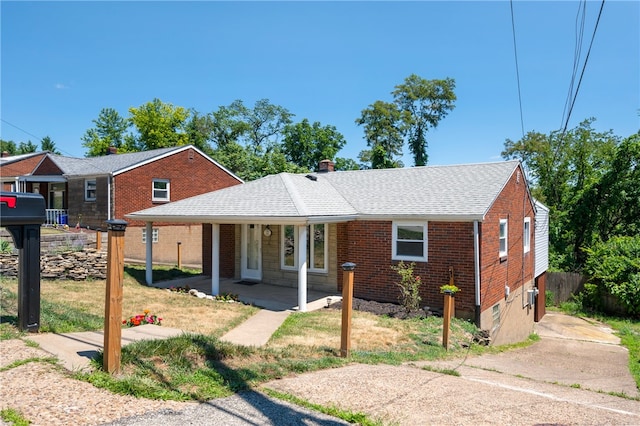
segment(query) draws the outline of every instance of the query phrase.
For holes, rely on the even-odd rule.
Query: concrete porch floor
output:
[[[285,311],[298,311],[298,288],[258,283],[248,283],[233,279],[220,279],[220,293],[227,293],[236,294],[241,301],[248,304],[252,304],[263,309],[276,312]],[[208,295],[212,295],[211,286],[211,278],[206,276],[199,276],[186,279],[181,279],[169,281],[154,282],[151,286],[160,288],[181,287],[188,287],[202,292]],[[307,312],[320,309],[328,305],[328,299],[335,301],[341,300],[342,296],[337,291],[333,292],[307,289]]]

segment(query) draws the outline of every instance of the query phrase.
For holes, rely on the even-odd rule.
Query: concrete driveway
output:
[[[453,425],[502,424],[527,425],[553,424],[562,425],[640,424],[640,401],[618,396],[621,394],[640,398],[638,390],[628,370],[628,354],[610,330],[600,324],[556,313],[548,313],[536,327],[541,340],[528,347],[501,353],[441,362],[423,362],[402,366],[358,365],[312,373],[267,383],[265,387],[292,394],[318,404],[339,406],[346,409],[363,412],[388,424],[412,425],[423,424]],[[433,369],[456,369],[460,377],[423,370],[423,366]]]

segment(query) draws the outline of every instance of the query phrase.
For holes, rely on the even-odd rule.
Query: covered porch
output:
[[[221,279],[219,283],[219,294],[227,293],[237,295],[241,302],[254,305],[270,311],[300,311],[297,288],[259,283],[253,283],[231,279]],[[153,284],[154,287],[162,288],[181,287],[188,287],[202,292],[208,295],[212,295],[211,277],[202,275],[192,278],[158,282]],[[334,302],[341,300],[342,296],[336,292],[313,290],[307,290],[306,310],[311,311],[321,309]]]

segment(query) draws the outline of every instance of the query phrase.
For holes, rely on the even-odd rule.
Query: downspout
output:
[[[480,329],[481,302],[480,297],[480,253],[479,230],[479,222],[474,220],[474,266],[475,288],[475,325]]]
[[[107,197],[107,201],[108,205],[107,212],[108,215],[107,220],[111,220],[112,216],[111,211],[111,197],[112,189],[111,191],[112,185],[113,175],[110,174],[108,178],[108,185],[107,189],[108,189]]]

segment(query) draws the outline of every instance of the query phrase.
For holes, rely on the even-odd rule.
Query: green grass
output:
[[[7,408],[0,411],[0,417],[3,421],[8,422],[14,426],[26,426],[32,423],[22,416],[20,412],[12,408]]]
[[[202,271],[198,269],[193,269],[185,268],[179,269],[176,267],[157,265],[153,265],[152,279],[154,283],[171,280],[194,277],[201,275]],[[141,284],[146,285],[146,265],[125,265],[124,270],[125,274],[131,277]]]
[[[344,410],[334,406],[325,406],[318,404],[311,403],[308,401],[289,394],[283,393],[267,388],[261,389],[269,396],[303,407],[344,420],[345,421],[363,426],[382,426],[383,422],[370,419],[366,414],[358,412],[353,412],[348,410]]]
[[[58,359],[53,357],[34,357],[15,361],[5,366],[0,368],[0,373],[23,365],[35,362],[39,362],[48,363],[56,365],[58,363]]]

